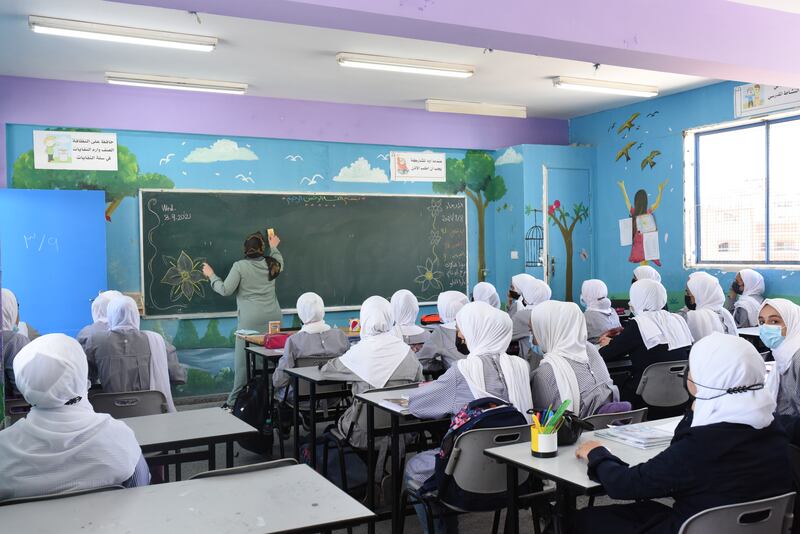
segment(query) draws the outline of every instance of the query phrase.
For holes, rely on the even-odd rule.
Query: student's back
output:
[[[1,296],[2,304],[2,356],[4,364],[4,374],[8,393],[14,391],[15,387],[15,379],[13,369],[13,363],[14,359],[21,349],[29,343],[29,339],[24,335],[16,330],[19,322],[18,307],[18,303],[14,293],[3,287]]]
[[[276,388],[282,388],[289,385],[290,379],[284,370],[296,367],[304,367],[306,362],[324,359],[330,359],[343,355],[350,347],[347,336],[336,327],[322,332],[314,333],[300,331],[290,336],[287,340],[284,348],[284,352],[273,374],[273,383]]]

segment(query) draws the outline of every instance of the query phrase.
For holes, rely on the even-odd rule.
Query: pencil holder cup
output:
[[[531,453],[533,457],[550,458],[557,456],[558,441],[558,437],[557,433],[546,434],[539,432],[535,426],[531,426]]]

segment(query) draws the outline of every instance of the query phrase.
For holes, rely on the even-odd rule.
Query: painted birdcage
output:
[[[527,230],[525,238],[526,253],[525,262],[525,267],[540,267],[543,265],[542,256],[544,240],[544,231],[542,226],[538,222],[538,215],[542,211],[534,208],[534,225]]]

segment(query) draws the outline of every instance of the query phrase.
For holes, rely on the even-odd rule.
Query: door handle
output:
[[[555,257],[551,256],[550,261],[550,277],[551,281],[554,278],[555,274]]]

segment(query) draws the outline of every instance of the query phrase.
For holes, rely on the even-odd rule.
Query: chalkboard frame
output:
[[[469,208],[466,195],[426,194],[399,194],[332,191],[316,192],[302,191],[266,190],[233,190],[193,189],[140,189],[138,194],[140,282],[142,302],[146,301],[144,274],[145,270],[144,239],[143,194],[148,193],[229,194],[240,194],[277,195],[328,196],[333,195],[354,196],[417,198],[436,198],[461,200],[464,205],[464,213],[466,272],[464,293],[469,295],[469,268],[470,264],[469,239]],[[159,315],[146,314],[143,310],[142,317],[146,319],[207,319],[238,316],[238,311],[207,313],[194,313]],[[325,306],[325,312],[354,311],[361,310],[359,305],[331,306]],[[289,315],[296,314],[296,308],[281,308],[282,315]],[[420,306],[432,306],[438,304],[434,301],[419,302]]]

